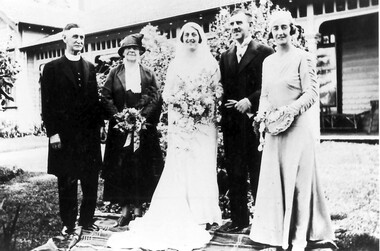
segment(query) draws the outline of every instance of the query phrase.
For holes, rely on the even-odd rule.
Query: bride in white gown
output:
[[[219,85],[220,75],[218,65],[210,52],[204,32],[198,24],[188,23],[181,28],[177,44],[176,55],[169,67],[167,74],[163,97],[168,106],[168,146],[165,166],[159,182],[152,198],[150,208],[144,216],[131,222],[129,231],[113,234],[108,241],[108,245],[114,249],[127,248],[141,248],[153,250],[164,250],[169,248],[180,250],[191,250],[205,246],[210,241],[211,236],[205,229],[206,224],[221,223],[221,213],[218,203],[218,192],[216,166],[217,152],[216,107],[218,97],[221,93]]]

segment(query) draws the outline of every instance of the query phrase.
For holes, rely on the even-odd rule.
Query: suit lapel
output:
[[[236,72],[238,65],[238,63],[236,53],[236,47],[235,45],[230,49],[229,49],[227,54],[228,62],[229,69],[233,69],[234,72]]]
[[[74,86],[74,87],[78,88],[78,87],[75,81],[75,77],[71,68],[70,67],[68,60],[63,56],[61,59],[62,70],[65,76],[66,75],[70,81]]]
[[[257,54],[257,43],[252,40],[248,45],[247,49],[242,58],[239,64],[238,72],[240,73],[256,56]]]
[[[140,82],[141,88],[141,93],[143,93],[146,88],[146,84],[148,81],[147,82],[147,77],[144,70],[142,66],[140,64],[139,68],[140,66],[140,72],[141,84]]]
[[[121,64],[120,70],[117,74],[117,76],[123,87],[126,92],[125,72],[125,68],[123,64]]]

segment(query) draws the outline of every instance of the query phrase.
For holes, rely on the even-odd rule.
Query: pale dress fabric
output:
[[[263,84],[259,110],[261,112],[271,106],[275,108],[289,106],[300,114],[295,120],[290,128],[277,136],[265,135],[265,143],[263,151],[257,198],[250,237],[253,241],[274,246],[281,246],[286,249],[290,245],[304,248],[308,242],[325,240],[330,241],[334,239],[334,235],[329,214],[326,208],[324,194],[318,181],[316,151],[316,141],[315,122],[313,109],[309,109],[318,99],[318,89],[312,56],[306,52],[293,47],[285,56],[281,57],[276,53],[268,57],[263,64]]]
[[[186,80],[186,82],[196,84],[194,80],[203,69],[212,74],[219,69],[216,62],[192,62],[191,58],[182,62],[178,59],[173,61],[168,70],[163,97],[165,102],[169,102],[168,109],[168,146],[165,167],[153,196],[149,210],[142,218],[138,218],[130,223],[130,231],[113,234],[107,244],[115,250],[122,248],[142,248],[152,250],[176,249],[181,251],[186,250],[191,250],[204,247],[210,241],[212,236],[205,229],[205,223],[221,223],[221,213],[218,202],[218,192],[216,167],[217,153],[217,132],[215,124],[199,125],[196,131],[189,133],[184,132],[177,125],[182,115],[173,109],[172,98],[180,81]],[[214,74],[212,80],[219,82],[219,74]]]

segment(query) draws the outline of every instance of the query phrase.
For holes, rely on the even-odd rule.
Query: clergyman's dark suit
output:
[[[58,179],[60,213],[63,225],[70,228],[75,226],[78,209],[77,188],[79,179],[81,184],[83,195],[80,211],[79,225],[86,226],[92,224],[96,204],[98,180],[98,173],[101,166],[100,129],[102,122],[97,91],[96,74],[93,65],[82,58],[74,63],[64,56],[45,64],[41,82],[42,96],[42,115],[48,138],[58,133],[62,144],[62,149],[53,149],[49,143],[48,164],[48,173],[56,175]]]
[[[224,93],[221,110],[222,114],[222,126],[226,165],[229,183],[229,192],[231,211],[231,219],[234,224],[244,227],[249,225],[249,214],[247,204],[247,181],[249,172],[253,197],[256,197],[257,188],[261,159],[261,154],[257,149],[259,143],[252,126],[252,120],[245,114],[240,113],[234,108],[225,108],[226,101],[230,99],[239,101],[244,98],[248,98],[252,105],[250,112],[255,114],[257,112],[261,90],[262,72],[262,61],[274,51],[270,48],[252,41],[248,45],[247,50],[238,64],[235,45],[221,55],[220,63],[221,77]]]

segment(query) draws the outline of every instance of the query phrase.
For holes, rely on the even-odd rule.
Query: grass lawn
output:
[[[379,193],[378,189],[379,167],[379,145],[346,143],[342,142],[323,142],[320,147],[319,161],[320,161],[319,175],[328,200],[328,205],[336,231],[337,243],[341,250],[352,250],[366,251],[379,250]],[[0,203],[5,197],[4,210],[0,210],[0,250],[4,250],[2,246],[4,235],[1,223],[10,223],[15,214],[16,206],[21,205],[19,218],[14,233],[16,244],[12,250],[29,250],[44,243],[51,237],[59,233],[61,226],[58,211],[58,200],[56,180],[54,176],[46,175],[39,173],[24,173],[11,181],[0,184]],[[101,202],[101,189],[99,189],[99,202]]]
[[[345,250],[350,247],[354,250],[379,250],[379,187],[379,145],[373,145],[349,143],[323,142],[320,148],[320,167],[319,171],[326,193],[329,209],[332,216],[334,226],[337,230],[336,234],[338,246]]]

